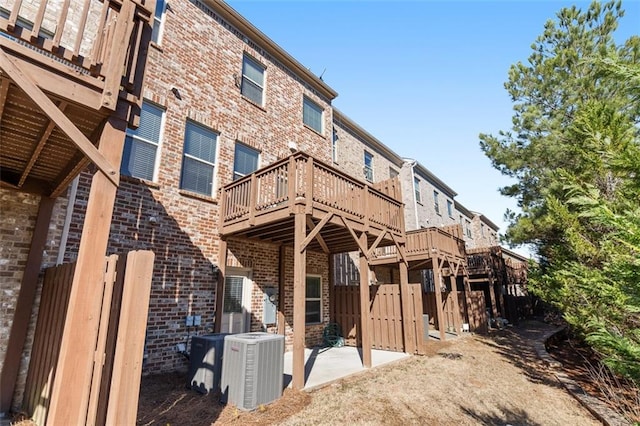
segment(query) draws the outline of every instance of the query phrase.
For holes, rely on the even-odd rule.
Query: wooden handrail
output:
[[[307,213],[311,212],[315,205],[322,206],[342,212],[366,223],[372,222],[396,232],[401,232],[403,228],[403,206],[401,202],[338,170],[302,152],[298,152],[240,179],[225,185],[222,189],[225,202],[222,211],[222,224],[253,218],[257,215],[285,207],[292,208],[293,203],[303,202]],[[255,197],[242,195],[256,193]]]

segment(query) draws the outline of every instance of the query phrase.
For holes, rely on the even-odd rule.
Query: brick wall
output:
[[[161,46],[151,46],[149,55],[145,98],[166,109],[156,182],[124,177],[117,193],[108,251],[114,253],[137,249],[150,249],[156,253],[145,349],[144,373],[186,369],[186,361],[175,349],[177,343],[184,343],[189,333],[210,331],[213,327],[217,280],[212,267],[218,263],[219,236],[217,230],[219,219],[218,193],[204,197],[180,189],[185,124],[188,118],[218,133],[214,185],[219,188],[232,181],[235,142],[239,141],[260,151],[260,167],[290,154],[288,144],[291,140],[302,150],[324,161],[330,161],[331,145],[327,130],[321,135],[302,124],[303,95],[324,107],[325,129],[329,129],[332,118],[330,103],[271,57],[267,52],[245,38],[210,10],[196,2],[174,2],[167,14]],[[258,106],[241,95],[235,79],[241,74],[244,52],[265,66],[265,106]],[[267,253],[255,258],[253,272],[260,285],[256,286],[254,313],[261,318],[262,298],[258,291],[261,283],[277,283],[277,256],[273,257],[273,249],[255,246],[255,253]],[[81,181],[70,240],[72,254],[77,251],[90,180],[86,172]],[[186,329],[186,315],[202,315],[202,327]],[[256,318],[251,329],[260,329],[261,323]],[[180,99],[172,92],[173,87],[179,91]]]
[[[0,247],[0,280],[2,284],[0,291],[0,368],[1,370],[5,359],[7,346],[15,313],[15,307],[18,297],[37,215],[40,197],[30,194],[22,193],[0,188],[0,233],[2,240]],[[55,264],[59,248],[60,237],[64,221],[67,201],[65,197],[60,197],[54,206],[51,222],[43,255],[42,272],[47,267]],[[41,286],[42,273],[29,326],[20,366],[13,403],[15,409],[19,408],[22,400],[30,356],[37,316]]]

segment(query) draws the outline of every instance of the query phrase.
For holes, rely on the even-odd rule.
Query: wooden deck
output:
[[[54,384],[49,398],[51,424],[95,424],[88,410],[94,364],[100,357],[86,356],[95,352],[102,293],[94,290],[104,281],[104,261],[116,192],[119,181],[119,170],[127,126],[136,128],[139,120],[147,52],[151,37],[155,0],[14,0],[0,15],[0,185],[12,191],[31,192],[42,196],[15,308],[4,362],[0,376],[0,412],[8,411],[11,405],[31,315],[34,310],[44,244],[51,219],[55,198],[64,194],[71,181],[91,163],[98,168],[92,180],[64,326]],[[135,345],[142,345],[145,339],[143,335],[136,337]],[[138,398],[129,398],[134,409]]]
[[[37,0],[27,2],[16,0],[6,18],[0,17],[0,139],[3,143],[0,158],[0,178],[4,187],[55,197],[61,194],[76,175],[92,161],[116,183],[119,170],[103,158],[98,151],[98,141],[107,118],[120,107],[119,115],[135,126],[139,115],[146,54],[150,36],[150,22],[153,18],[155,1],[111,0]]]
[[[220,233],[223,238],[233,236],[259,239],[292,246],[294,242],[294,214],[301,211],[307,215],[307,224],[310,229],[318,229],[316,235],[311,231],[304,247],[333,254],[359,250],[357,233],[367,233],[367,247],[371,247],[377,240],[376,247],[390,246],[398,242],[404,242],[404,219],[402,202],[302,152],[292,155],[222,188],[221,217]]]
[[[406,232],[406,258],[409,263],[409,269],[415,269],[422,268],[433,269],[433,259],[440,257],[453,261],[466,261],[466,252],[464,240],[454,235],[456,227],[441,228],[437,227],[433,227],[418,230],[410,231]],[[396,247],[391,246],[377,249],[375,253],[375,257],[372,261],[372,265],[380,265],[397,262],[398,253]]]

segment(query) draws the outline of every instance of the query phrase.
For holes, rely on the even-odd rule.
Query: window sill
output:
[[[304,123],[303,122],[303,127],[314,133],[319,136],[323,138],[325,138],[325,135],[322,133]]]
[[[210,203],[215,204],[219,203],[218,202],[217,198],[193,192],[188,190],[180,189],[179,194],[186,197],[196,199],[201,201]]]
[[[126,182],[136,184],[142,184],[150,188],[156,189],[160,189],[160,185],[158,183],[141,178],[138,178],[126,175],[121,175],[120,179],[122,182]]]
[[[155,42],[151,41],[153,42],[150,42],[150,46],[151,46],[157,50],[161,52],[163,52],[163,47],[159,44]]]
[[[266,112],[266,108],[262,105],[259,104],[255,102],[249,98],[241,94],[241,98],[243,99],[250,104],[264,112]]]

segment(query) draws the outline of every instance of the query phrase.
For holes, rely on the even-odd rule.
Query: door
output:
[[[249,331],[250,323],[250,306],[252,282],[250,278],[250,272],[246,271],[233,271],[228,271],[225,281],[225,287],[223,299],[223,309],[221,331],[223,333],[243,333]]]

